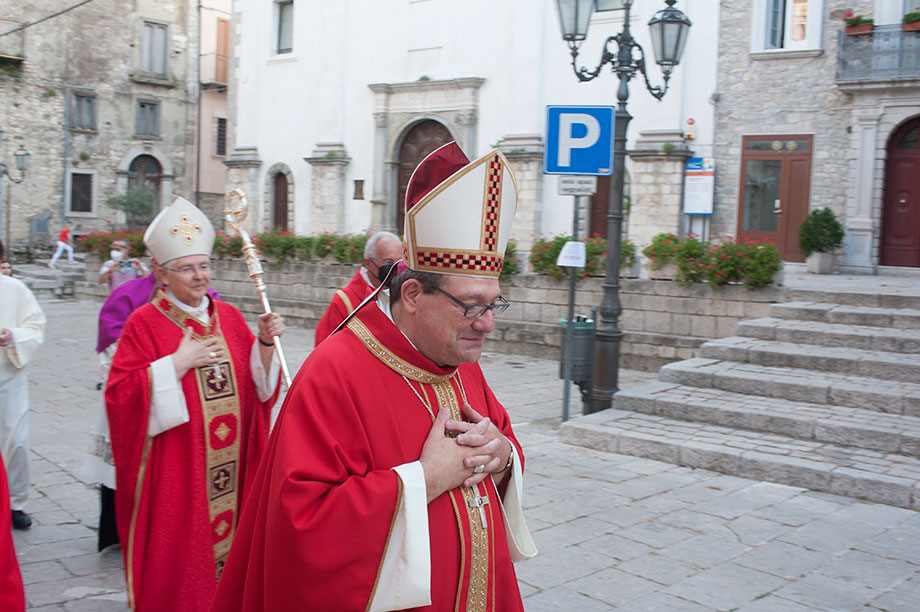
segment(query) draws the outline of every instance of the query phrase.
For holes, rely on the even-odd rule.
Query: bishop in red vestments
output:
[[[523,454],[507,414],[489,388],[477,363],[485,336],[494,329],[494,318],[509,305],[500,295],[497,277],[502,263],[447,268],[435,274],[417,256],[418,247],[434,246],[435,239],[423,226],[441,224],[433,217],[419,220],[414,233],[407,232],[407,255],[412,265],[401,264],[391,287],[392,305],[383,291],[311,354],[296,377],[286,399],[244,513],[212,607],[212,612],[305,610],[324,612],[408,610],[482,612],[515,612],[524,610],[512,563],[536,553],[521,512]],[[463,157],[453,183],[470,174],[482,190],[484,180],[498,201],[491,203],[486,231],[508,230],[514,210],[513,180],[499,151],[470,164]],[[483,196],[461,195],[479,248]],[[501,240],[487,241],[484,258],[505,251]],[[495,182],[506,180],[504,203]],[[500,226],[502,206],[509,226]]]
[[[386,276],[385,272],[381,275],[381,269],[386,270],[402,257],[402,246],[398,237],[390,232],[378,232],[369,238],[365,246],[363,264],[345,288],[337,290],[316,327],[314,345],[317,346],[324,340],[381,284],[382,276]]]
[[[11,530],[11,513],[6,471],[1,457],[0,459],[0,610],[7,612],[21,612],[25,610],[25,597],[22,578],[15,551]]]
[[[165,261],[156,271],[162,286],[150,302],[136,310],[126,322],[107,380],[106,401],[116,473],[116,515],[124,556],[129,606],[140,612],[199,612],[208,610],[234,534],[240,511],[268,439],[270,411],[278,395],[279,365],[272,349],[272,337],[284,331],[279,315],[260,315],[258,339],[250,330],[240,312],[229,304],[208,299],[213,228],[198,208],[181,199],[159,214],[145,233],[145,242],[157,261]]]

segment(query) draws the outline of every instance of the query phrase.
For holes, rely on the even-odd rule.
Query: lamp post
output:
[[[23,181],[28,170],[30,155],[21,144],[18,149],[13,154],[15,166],[19,173],[19,179],[15,178],[9,171],[8,165],[0,159],[0,232],[5,236],[7,247],[10,248],[9,209],[4,210],[5,206],[3,190],[3,177],[8,178],[12,182],[17,184]],[[2,144],[3,129],[0,129],[0,144]]]
[[[619,276],[627,127],[631,117],[626,108],[629,95],[628,82],[640,72],[648,90],[659,101],[666,94],[672,69],[679,63],[691,24],[689,19],[673,6],[677,0],[664,0],[667,7],[658,12],[649,22],[653,51],[663,74],[663,86],[652,86],[647,74],[645,52],[630,34],[630,11],[634,0],[623,0],[624,22],[622,31],[606,39],[599,64],[592,70],[577,66],[578,50],[581,42],[585,40],[591,15],[596,7],[596,0],[556,0],[559,12],[563,38],[571,50],[573,70],[579,81],[590,81],[597,77],[604,65],[609,64],[619,80],[614,141],[613,175],[609,198],[607,220],[607,256],[604,289],[596,331],[594,378],[591,400],[586,412],[595,412],[611,407],[613,393],[618,392],[618,372],[620,345],[623,333],[617,325],[622,309],[619,297]],[[616,44],[616,51],[611,51],[611,44]]]

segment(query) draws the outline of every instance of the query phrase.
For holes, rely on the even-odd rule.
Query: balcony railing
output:
[[[901,24],[876,26],[872,33],[859,35],[846,35],[842,29],[838,35],[837,81],[884,81],[908,79],[920,79],[920,31],[903,31]]]
[[[205,86],[224,86],[228,83],[229,61],[228,55],[216,53],[209,53],[200,56],[200,82]]]

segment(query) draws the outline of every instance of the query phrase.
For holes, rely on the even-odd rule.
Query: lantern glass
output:
[[[573,42],[582,41],[586,38],[590,18],[595,9],[596,0],[556,0],[559,14],[562,31],[562,36],[565,41]]]
[[[28,171],[30,154],[28,152],[22,145],[15,151],[14,156],[15,164],[20,173],[24,174]]]
[[[657,62],[667,73],[679,63],[685,46],[691,22],[680,10],[673,8],[674,0],[668,0],[668,7],[660,11],[650,20],[649,24],[653,50]]]

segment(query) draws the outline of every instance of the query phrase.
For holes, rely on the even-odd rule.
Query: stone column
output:
[[[878,108],[854,109],[853,115],[854,125],[851,143],[851,150],[855,155],[852,167],[853,185],[846,203],[844,252],[840,267],[840,272],[863,274],[875,274],[874,244],[875,226],[872,216],[877,164],[879,153],[877,146],[880,115]]]
[[[259,184],[259,170],[262,164],[256,146],[241,146],[233,149],[228,159],[223,162],[228,169],[227,184],[228,191],[234,188],[239,188],[246,194],[249,207],[249,227],[254,234],[265,226],[262,197],[262,190]],[[225,224],[215,224],[215,229],[222,229]]]
[[[342,143],[317,143],[311,157],[304,158],[312,167],[311,192],[311,226],[314,231],[329,231],[344,232],[346,190],[345,178],[347,165],[351,162]]]
[[[506,135],[499,141],[498,146],[509,162],[516,179],[518,189],[517,196],[517,209],[510,239],[517,243],[518,258],[524,262],[528,262],[535,235],[539,234],[542,220],[542,194],[544,179],[542,171],[544,150],[541,134],[522,134],[518,135]]]
[[[463,142],[461,143],[461,149],[466,152],[471,159],[478,157],[479,153],[476,148],[477,121],[478,117],[476,108],[470,108],[457,112],[456,119],[457,124],[461,126]]]
[[[388,209],[389,198],[387,165],[386,161],[388,136],[388,114],[384,111],[374,112],[375,128],[373,172],[373,188],[371,202],[371,229],[376,232],[384,230],[391,231],[389,219],[395,218]]]
[[[657,234],[663,232],[681,232],[684,172],[686,159],[692,156],[683,138],[683,133],[678,130],[651,130],[640,133],[635,150],[628,152],[631,169],[630,193],[631,201],[629,216],[628,238],[634,242],[640,251]]]

